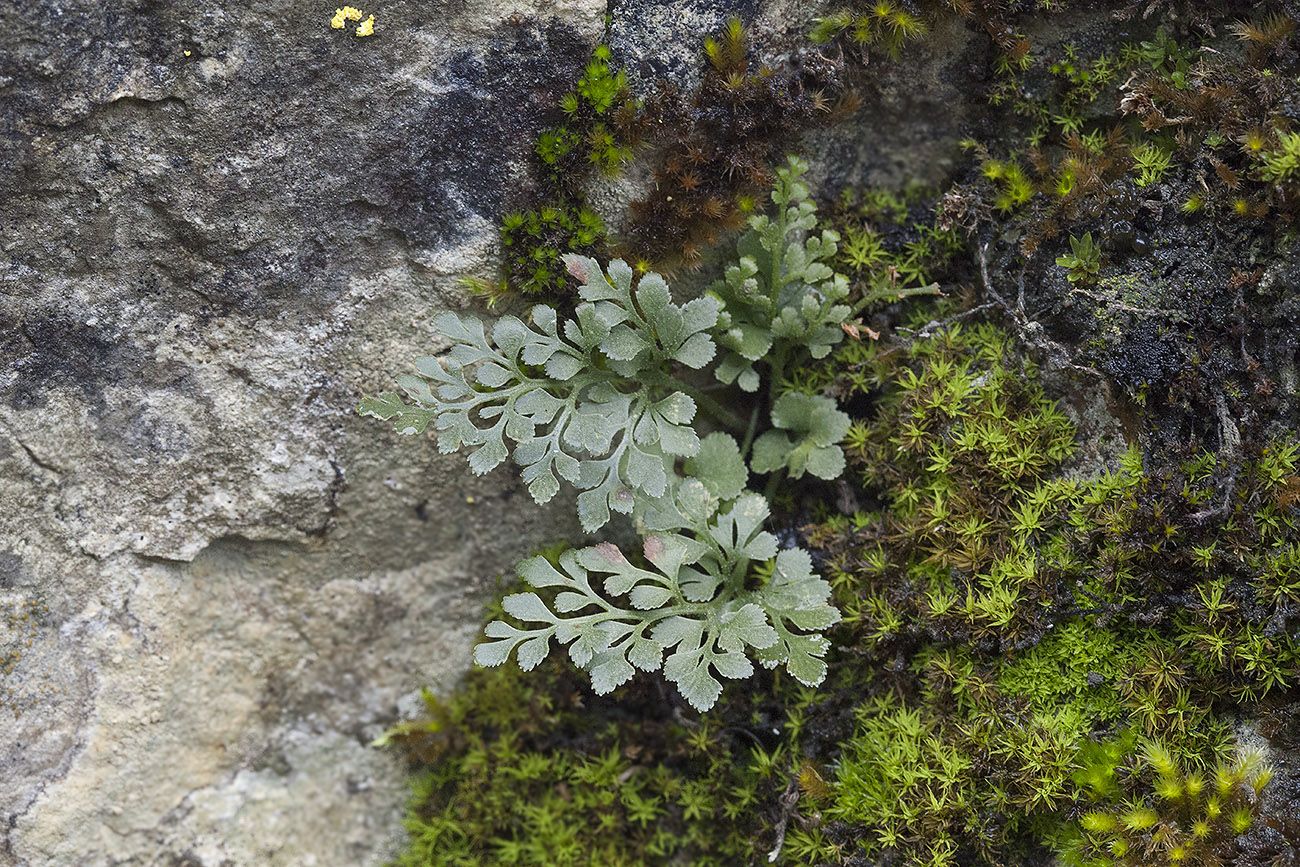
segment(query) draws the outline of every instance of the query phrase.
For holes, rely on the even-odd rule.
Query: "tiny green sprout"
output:
[[[844,33],[861,48],[882,47],[892,58],[897,58],[903,46],[926,35],[929,29],[924,19],[889,0],[877,0],[868,11],[855,15],[845,12],[836,13],[817,20],[808,38],[815,44],[823,44]]]
[[[587,65],[577,87],[578,94],[583,97],[597,114],[602,114],[609,110],[627,91],[627,80],[625,71],[619,70],[612,75],[608,61],[610,56],[608,48],[602,45],[597,48],[592,59]]]
[[[1232,831],[1236,834],[1242,834],[1250,828],[1253,822],[1253,817],[1251,811],[1244,807],[1234,809],[1229,820]]]
[[[1095,130],[1082,136],[1082,142],[1094,156],[1100,156],[1104,153],[1106,145],[1106,135],[1100,130]]]
[[[853,17],[846,13],[838,13],[823,18],[817,19],[813,29],[809,35],[809,40],[816,44],[824,44],[853,25]],[[709,48],[706,41],[706,53]]]
[[[1000,187],[998,196],[995,202],[995,207],[1004,214],[1030,201],[1034,194],[1034,187],[1023,167],[1017,161],[987,160],[982,167],[983,176],[997,183]]]
[[[495,282],[472,276],[466,276],[459,279],[458,283],[466,289],[470,294],[483,300],[489,310],[493,310],[500,301],[509,295],[509,287],[505,280],[495,281]]]
[[[1215,791],[1221,796],[1228,796],[1239,781],[1238,775],[1232,768],[1225,766],[1221,766],[1215,769],[1214,778]]]
[[[1090,284],[1096,281],[1100,266],[1100,250],[1094,242],[1089,231],[1082,238],[1070,237],[1071,253],[1057,257],[1056,264],[1067,269],[1067,279],[1072,283]]]
[[[1255,748],[1241,750],[1233,769],[1233,775],[1236,783],[1247,783],[1254,788],[1254,779],[1265,774],[1269,775],[1258,788],[1263,787],[1271,778],[1271,771],[1264,763],[1264,755],[1259,749]]]
[[[1084,122],[1082,117],[1076,114],[1070,113],[1053,115],[1052,120],[1060,130],[1062,135],[1067,137],[1073,135],[1079,135],[1082,131]]]
[[[535,151],[547,165],[554,165],[569,153],[577,142],[579,137],[566,127],[557,127],[545,131],[540,135],[535,145]]]
[[[1115,817],[1107,813],[1099,812],[1091,812],[1084,815],[1080,820],[1081,825],[1086,831],[1097,833],[1103,833],[1111,831],[1116,827],[1116,822]]]
[[[1192,546],[1193,561],[1202,568],[1208,569],[1214,561],[1216,557],[1217,542],[1211,541],[1209,544],[1201,546]]]
[[[1074,173],[1067,169],[1059,174],[1054,182],[1053,191],[1060,198],[1064,198],[1070,194],[1074,187],[1075,181]]]
[[[1139,175],[1136,181],[1136,185],[1141,188],[1159,182],[1169,167],[1172,157],[1172,153],[1157,146],[1144,142],[1133,150],[1134,166]]]
[[[1163,800],[1172,801],[1181,799],[1185,794],[1183,786],[1179,780],[1175,777],[1168,777],[1162,776],[1155,782],[1155,789],[1157,796]]]
[[[1144,831],[1153,827],[1159,822],[1159,816],[1153,809],[1143,806],[1133,806],[1119,817],[1125,828],[1135,831]]]
[[[1291,133],[1278,131],[1277,135],[1279,147],[1271,150],[1259,152],[1262,163],[1259,168],[1259,176],[1267,182],[1276,183],[1288,182],[1300,179],[1300,132]]]
[[[1157,742],[1153,742],[1148,744],[1144,751],[1144,757],[1148,764],[1161,776],[1175,776],[1178,772],[1178,768],[1168,748]]]
[[[925,35],[928,29],[924,21],[920,18],[904,9],[885,2],[877,2],[873,11],[883,22],[889,33],[889,38],[894,41],[891,45],[891,50],[896,50],[896,46],[908,41],[917,39]]]
[[[866,227],[849,227],[840,252],[845,263],[856,272],[869,271],[885,259],[885,254],[881,238],[877,233]]]
[[[1203,196],[1199,195],[1193,195],[1188,197],[1186,201],[1180,206],[1180,210],[1184,213],[1189,214],[1193,214],[1199,212],[1204,208],[1205,202]]]
[[[1272,443],[1264,449],[1256,468],[1256,475],[1268,488],[1276,487],[1295,475],[1297,464],[1297,456],[1300,451],[1300,446],[1293,442]]]

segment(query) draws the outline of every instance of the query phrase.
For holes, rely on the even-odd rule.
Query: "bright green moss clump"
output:
[[[1124,775],[1115,774],[1109,758],[1097,766],[1113,773],[1088,781],[1090,793],[1102,804],[1084,814],[1065,837],[1064,862],[1072,867],[1176,867],[1180,865],[1219,865],[1233,859],[1237,837],[1251,828],[1259,811],[1259,795],[1272,776],[1257,754],[1245,752],[1232,761],[1222,761],[1207,772],[1182,766],[1160,745],[1151,744],[1123,768]]]
[[[500,285],[471,280],[470,288],[492,301],[510,292],[536,296],[562,297],[570,294],[570,286],[561,257],[566,254],[593,255],[606,251],[607,231],[601,218],[586,205],[585,182],[594,169],[607,176],[617,174],[630,161],[639,137],[639,102],[632,98],[625,72],[614,65],[610,48],[597,45],[576,84],[560,101],[561,123],[543,130],[535,141],[534,152],[540,163],[542,187],[536,198],[540,203],[533,208],[504,214],[499,231],[504,254],[504,283]]]
[[[920,650],[925,644],[960,645],[978,653],[1024,652],[1077,619],[1098,630],[1120,631],[1129,641],[1162,641],[1163,667],[1178,671],[1179,687],[1190,678],[1204,695],[1253,701],[1290,682],[1300,663],[1300,649],[1291,637],[1292,596],[1300,591],[1295,516],[1297,449],[1294,443],[1270,443],[1251,459],[1234,464],[1205,452],[1171,468],[1147,469],[1139,452],[1129,449],[1117,470],[1086,480],[1062,473],[1073,452],[1074,429],[1033,381],[1033,366],[1017,361],[1000,331],[988,326],[954,328],[908,343],[855,343],[846,347],[833,388],[846,393],[881,390],[874,419],[855,422],[846,439],[846,452],[867,490],[880,492],[885,510],[831,519],[812,534],[832,555],[846,621],[860,632],[859,645],[884,653]],[[1161,685],[1137,671],[1122,688],[1129,710],[1154,723],[1173,723],[1146,701]]]
[[[583,204],[559,203],[524,212],[510,212],[503,217],[499,233],[507,260],[507,269],[517,291],[529,295],[555,295],[565,288],[568,279],[561,256],[570,253],[585,255],[595,250],[604,241],[606,229],[599,216]]]

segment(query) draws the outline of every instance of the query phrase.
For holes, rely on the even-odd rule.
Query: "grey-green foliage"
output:
[[[578,510],[584,529],[592,532],[607,523],[612,512],[631,513],[636,497],[657,498],[664,496],[674,457],[694,455],[700,442],[692,426],[697,404],[664,373],[667,363],[676,361],[690,368],[701,368],[713,358],[716,347],[708,331],[716,324],[719,305],[713,298],[700,298],[678,307],[661,276],[648,273],[634,288],[632,270],[620,259],[610,264],[607,278],[593,259],[569,257],[569,268],[584,275],[583,303],[561,329],[555,309],[539,304],[531,310],[532,326],[511,315],[500,318],[489,335],[477,318],[445,312],[434,319],[436,329],[455,343],[445,358],[426,356],[415,361],[420,376],[401,376],[397,382],[417,406],[409,406],[394,392],[362,402],[362,412],[394,421],[403,433],[418,433],[432,419],[443,453],[468,447],[470,468],[478,475],[494,468],[511,455],[505,440],[515,443],[513,455],[536,502],[546,503],[558,492],[561,478],[579,489]]]
[[[778,550],[775,536],[761,529],[769,511],[762,496],[747,491],[723,508],[702,482],[692,479],[679,486],[674,510],[691,525],[674,531],[654,531],[645,537],[643,552],[646,568],[634,564],[609,542],[560,555],[558,568],[540,556],[522,562],[519,573],[533,588],[559,588],[552,609],[534,592],[509,595],[504,601],[505,611],[530,625],[521,629],[499,620],[489,624],[486,633],[491,640],[476,647],[475,660],[484,665],[500,665],[517,647],[520,666],[529,670],[547,656],[552,638],[567,646],[573,662],[590,673],[595,691],[605,693],[631,678],[635,670],[662,670],[694,707],[704,710],[712,706],[723,689],[717,676],[741,679],[754,671],[747,652],[752,652],[767,668],[782,664],[802,683],[819,684],[827,670],[821,658],[829,646],[820,632],[840,619],[837,611],[827,603],[829,585],[812,573],[810,555],[799,549]],[[746,590],[743,583],[752,563],[775,559],[773,577],[757,590]]]
[[[816,220],[799,160],[778,171],[776,219],[756,218],[740,246],[740,261],[708,296],[678,305],[659,274],[640,278],[620,259],[603,271],[593,259],[569,255],[565,264],[582,285],[574,318],[561,322],[554,308],[538,304],[526,321],[505,315],[489,330],[475,317],[443,312],[434,325],[453,344],[447,355],[417,359],[415,375],[398,377],[406,397],[391,392],[363,401],[360,409],[414,435],[433,423],[442,452],[468,449],[471,470],[483,474],[512,456],[537,503],[547,502],[566,481],[578,491],[578,514],[585,530],[596,531],[616,512],[632,516],[645,541],[636,563],[609,543],[569,552],[556,565],[537,557],[520,564],[520,577],[546,595],[529,592],[507,596],[504,609],[523,626],[494,620],[475,656],[480,665],[498,665],[515,652],[522,668],[533,668],[558,640],[604,693],[641,671],[661,669],[697,709],[711,708],[721,691],[720,679],[751,674],[753,657],[768,668],[783,664],[801,683],[818,684],[825,675],[826,629],[840,618],[806,551],[778,549],[775,537],[761,527],[769,515],[766,499],[746,489],[751,471],[834,478],[845,465],[839,445],[849,421],[827,397],[789,394],[774,400],[771,416],[775,428],[754,439],[756,417],[746,434],[754,453],[746,456],[730,432],[697,433],[697,411],[705,409],[724,427],[744,429],[744,422],[689,381],[690,373],[716,363],[715,379],[756,390],[761,362],[773,378],[803,354],[821,358],[842,335],[848,282],[822,262],[835,252],[835,233],[814,234]],[[770,578],[757,582],[752,565],[771,561]]]
[[[842,303],[850,292],[847,278],[830,268],[840,236],[830,229],[816,233],[816,209],[807,186],[800,178],[809,170],[806,162],[791,156],[786,167],[779,170],[772,198],[776,205],[775,219],[761,214],[750,219],[750,229],[738,243],[739,260],[724,271],[724,278],[711,287],[710,293],[724,302],[718,325],[722,359],[714,374],[723,383],[735,382],[746,391],[757,391],[760,377],[754,366],[761,358],[769,361],[773,375],[779,379],[794,352],[805,351],[814,358],[824,358],[845,335],[840,326],[849,316],[852,308]]]
[[[779,397],[772,408],[772,419],[775,429],[765,432],[754,443],[751,465],[754,471],[764,473],[786,468],[791,478],[800,478],[805,471],[824,479],[836,479],[845,469],[845,457],[838,444],[846,434],[851,424],[849,416],[836,408],[835,403],[828,398],[791,392]]]

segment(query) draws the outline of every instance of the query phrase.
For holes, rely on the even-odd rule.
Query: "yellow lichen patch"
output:
[[[372,14],[356,28],[356,37],[366,37],[374,34],[374,30],[375,16]]]
[[[332,29],[344,29],[346,21],[356,21],[358,22],[362,20],[362,13],[360,9],[350,6],[347,6],[337,9],[330,22]]]

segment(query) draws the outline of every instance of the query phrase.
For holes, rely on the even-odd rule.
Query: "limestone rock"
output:
[[[353,408],[438,343],[429,323],[438,309],[463,304],[454,277],[491,271],[496,217],[509,197],[530,184],[526,160],[543,114],[574,79],[603,26],[604,6],[584,1],[377,6],[373,37],[330,28],[331,9],[287,2],[2,3],[0,7],[0,223],[0,673],[0,791],[0,863],[8,865],[352,865],[381,862],[400,827],[405,772],[368,743],[397,717],[398,702],[425,684],[447,687],[467,665],[484,598],[521,554],[574,530],[567,508],[536,509],[508,470],[473,480],[459,456],[439,456],[430,438],[402,439]]]

